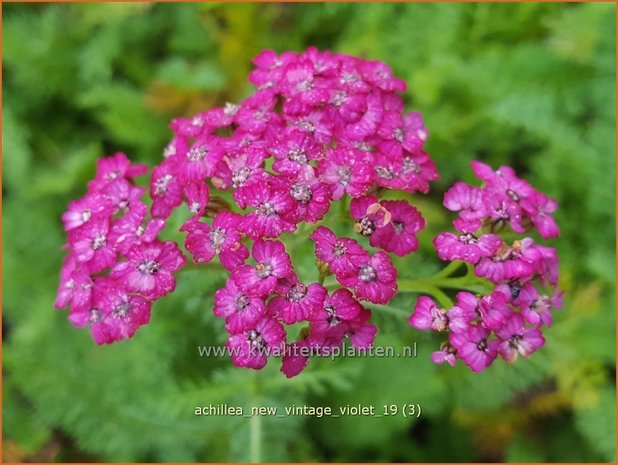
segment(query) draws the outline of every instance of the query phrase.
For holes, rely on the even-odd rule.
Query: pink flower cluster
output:
[[[217,259],[229,274],[225,286],[215,292],[213,313],[224,320],[229,352],[235,365],[261,370],[271,357],[281,356],[283,373],[289,377],[299,374],[314,355],[341,348],[347,339],[354,348],[371,347],[378,329],[370,322],[371,312],[361,303],[386,304],[397,294],[397,272],[389,255],[405,256],[418,249],[417,235],[426,225],[419,211],[406,200],[386,200],[379,198],[386,189],[412,193],[426,193],[439,173],[423,147],[428,134],[419,113],[406,113],[399,93],[407,88],[384,63],[309,48],[305,53],[264,51],[257,56],[249,79],[258,89],[243,101],[171,121],[173,135],[160,164],[153,168],[149,184],[150,208],[143,199],[146,191],[133,180],[147,172],[147,166],[131,164],[123,153],[99,160],[97,172],[84,197],[71,203],[62,217],[67,235],[67,252],[55,306],[70,308],[69,319],[78,327],[88,326],[96,343],[105,344],[132,337],[140,326],[149,322],[152,302],[175,290],[174,273],[184,265],[186,259],[176,243],[157,239],[173,211],[185,203],[191,215],[179,230],[185,234],[184,246],[197,265]],[[543,238],[558,236],[558,229],[551,215],[557,204],[517,177],[509,166],[495,171],[480,162],[472,163],[476,174],[485,183],[480,188],[457,182],[445,195],[444,206],[460,215],[454,223],[458,233],[443,232],[433,240],[441,260],[463,260],[474,266],[475,274],[496,284],[492,293],[483,297],[460,291],[455,307],[442,310],[427,296],[420,297],[409,323],[419,329],[449,332],[449,340],[432,359],[453,364],[459,357],[478,372],[500,355],[509,360],[530,354],[544,343],[540,327],[551,324],[551,308],[560,306],[561,294],[556,290],[558,259],[554,250],[525,237],[508,245],[495,233],[507,224],[518,234],[535,227]],[[315,225],[307,238],[315,245],[316,282],[303,282],[294,266],[284,241],[302,224]],[[326,217],[335,201],[349,211],[357,238],[338,237],[326,224],[338,215]],[[303,325],[298,337],[289,337],[290,325]],[[539,285],[552,288],[548,294]]]
[[[426,225],[419,212],[404,200],[380,201],[370,193],[386,188],[425,193],[438,175],[434,164],[422,147],[428,134],[418,113],[406,113],[399,93],[407,87],[385,64],[310,48],[304,53],[264,51],[253,60],[256,68],[248,78],[258,89],[242,102],[208,110],[189,118],[178,118],[170,124],[175,136],[166,149],[164,161],[154,169],[149,189],[153,198],[152,216],[163,219],[184,201],[194,215],[181,229],[187,233],[185,245],[196,263],[207,263],[216,255],[231,275],[224,288],[216,292],[214,314],[225,319],[230,351],[235,365],[260,369],[267,363],[267,355],[277,348],[339,346],[347,336],[356,347],[367,347],[372,343],[376,330],[368,321],[371,313],[357,302],[387,303],[397,292],[396,272],[386,251],[402,256],[418,248],[416,233]],[[327,227],[318,227],[312,235],[324,274],[333,273],[343,287],[331,293],[319,282],[305,284],[298,278],[283,242],[274,239],[295,231],[300,223],[319,223],[329,211],[332,203],[352,196],[352,214],[362,235],[370,237],[371,245],[381,249],[372,255],[352,238],[338,238]],[[230,191],[235,206],[216,212],[211,224],[202,220],[208,213],[210,192]],[[305,367],[308,356],[283,355],[283,371],[291,377]],[[309,324],[300,341],[287,342],[285,326],[301,322]]]
[[[507,223],[514,232],[522,234],[535,227],[542,238],[547,239],[559,236],[559,229],[552,216],[557,207],[557,202],[535,189],[527,182],[517,177],[513,169],[507,166],[503,166],[494,171],[490,166],[478,161],[472,161],[472,166],[475,176],[483,182],[482,187],[475,187],[462,182],[456,182],[444,196],[444,206],[451,211],[458,213],[458,217],[453,223],[456,229],[464,235],[473,233],[483,226],[494,232],[500,231]]]
[[[68,241],[66,248],[68,252],[61,271],[61,279],[55,306],[59,308],[70,307],[69,319],[77,327],[89,326],[92,336],[97,344],[106,344],[132,337],[138,328],[149,322],[151,303],[175,289],[174,272],[184,264],[185,259],[175,243],[157,241],[158,232],[166,225],[163,219],[148,219],[148,206],[141,200],[145,190],[135,185],[132,178],[145,174],[148,169],[143,165],[133,165],[122,152],[112,157],[99,159],[96,178],[88,184],[88,191],[84,197],[69,204],[69,208],[62,216]]]
[[[518,178],[510,167],[500,167],[496,172],[481,162],[472,162],[474,172],[485,184],[480,188],[458,182],[445,194],[444,204],[448,209],[459,213],[459,217],[453,222],[459,233],[442,232],[433,241],[441,260],[461,260],[473,265],[475,274],[492,282],[495,288],[490,295],[476,296],[468,292],[459,292],[454,307],[447,309],[440,308],[429,296],[420,297],[409,320],[410,325],[418,329],[448,332],[448,340],[439,351],[432,353],[432,359],[437,363],[455,364],[458,357],[474,371],[478,372],[490,365],[499,354],[510,363],[520,355],[526,358],[543,345],[542,327],[552,325],[551,309],[562,307],[562,293],[558,291],[558,259],[555,249],[538,244],[530,237],[520,238],[507,245],[500,236],[484,230],[495,231],[497,226],[509,224],[514,231],[520,233],[535,227],[543,238],[556,237],[560,232],[551,214],[556,208],[556,202],[536,190],[526,182]]]

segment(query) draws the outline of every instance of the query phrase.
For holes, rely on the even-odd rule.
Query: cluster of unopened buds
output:
[[[407,199],[411,193],[427,193],[430,182],[438,179],[437,168],[423,148],[428,133],[418,112],[405,113],[401,93],[407,87],[384,63],[309,48],[305,53],[264,51],[255,58],[250,80],[258,89],[244,101],[205,111],[190,118],[176,118],[170,126],[175,134],[150,178],[150,201],[133,179],[148,172],[145,166],[132,164],[123,153],[99,160],[97,173],[83,198],[72,202],[63,216],[69,251],[62,269],[56,307],[70,307],[69,320],[78,327],[88,326],[98,345],[132,337],[139,327],[149,321],[151,303],[176,289],[174,273],[185,264],[185,256],[174,242],[157,238],[174,210],[186,204],[191,215],[182,226],[185,248],[198,266],[217,258],[230,275],[224,286],[215,293],[213,314],[225,320],[230,357],[237,366],[261,369],[275,353],[282,357],[282,370],[288,377],[300,373],[309,362],[308,352],[342,347],[346,339],[356,349],[371,347],[377,331],[362,301],[378,307],[391,301],[398,291],[397,272],[389,254],[404,256],[418,249],[417,233],[425,227],[425,219],[407,200],[382,200],[385,190],[395,190]],[[457,306],[443,311],[427,297],[420,298],[410,322],[417,328],[451,332],[448,343],[433,359],[452,363],[459,356],[476,369],[481,365],[469,344],[484,345],[482,366],[493,360],[500,341],[507,341],[512,350],[500,349],[511,360],[513,349],[526,356],[543,343],[538,327],[549,322],[549,307],[558,305],[559,293],[550,298],[538,295],[532,279],[556,285],[558,260],[553,250],[524,239],[508,246],[495,234],[474,235],[481,229],[495,230],[506,222],[518,233],[536,225],[543,237],[557,236],[558,230],[550,215],[556,204],[514,176],[509,168],[494,171],[478,163],[474,168],[486,184],[482,189],[458,183],[446,194],[445,205],[461,214],[455,225],[460,234],[443,233],[434,240],[442,260],[465,260],[474,265],[477,274],[496,283],[495,292],[482,298],[460,292]],[[286,249],[286,238],[308,233],[306,225],[313,225],[307,239],[313,240],[316,258],[315,283],[301,280]],[[336,202],[344,208],[352,237],[338,237],[327,225]],[[303,324],[298,337],[289,339],[291,325]],[[489,332],[495,330],[496,338],[490,341]]]

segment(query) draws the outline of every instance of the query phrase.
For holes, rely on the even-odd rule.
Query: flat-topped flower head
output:
[[[406,200],[389,200],[426,192],[439,175],[435,163],[424,149],[428,134],[420,113],[406,111],[401,93],[407,87],[385,63],[310,48],[304,52],[263,52],[254,59],[256,67],[249,78],[259,89],[241,101],[173,120],[170,126],[174,134],[149,182],[152,207],[133,178],[147,172],[146,166],[132,164],[123,153],[102,160],[84,198],[71,203],[62,217],[68,239],[68,255],[63,266],[55,306],[70,307],[69,319],[75,326],[88,327],[99,345],[129,338],[149,319],[151,302],[176,289],[174,274],[186,261],[176,243],[157,239],[166,224],[178,224],[174,211],[186,201],[182,232],[186,233],[185,246],[196,263],[207,263],[217,256],[230,275],[223,288],[215,292],[213,314],[225,320],[228,349],[236,366],[261,369],[275,350],[282,356],[281,371],[289,377],[298,375],[309,363],[309,354],[290,353],[299,349],[340,349],[347,343],[358,349],[372,346],[377,330],[361,301],[385,305],[398,293],[397,272],[390,258],[402,257],[420,248],[417,236],[426,225],[421,213]],[[557,289],[558,259],[555,249],[536,244],[530,236],[505,243],[499,234],[506,226],[518,235],[536,228],[543,239],[558,236],[559,230],[553,216],[558,203],[532,187],[505,165],[495,170],[482,162],[472,162],[472,170],[481,181],[479,187],[457,182],[444,194],[444,206],[456,214],[455,231],[438,233],[433,241],[440,260],[465,260],[465,277],[456,263],[439,274],[424,291],[444,302],[449,296],[440,292],[462,283],[468,289],[494,288],[477,295],[461,290],[454,304],[444,307],[425,294],[419,298],[408,321],[414,328],[439,332],[449,339],[430,355],[434,362],[454,365],[459,357],[476,372],[488,367],[499,354],[509,362],[520,355],[527,357],[544,344],[540,326],[551,324],[551,309],[561,307],[562,293]],[[288,232],[299,234],[290,244],[301,244],[307,224],[322,221],[338,231],[353,230],[376,251],[368,252],[357,240],[339,236],[321,224],[308,236],[315,242],[316,268],[320,283],[306,284],[297,276],[283,242],[268,238],[288,239]],[[290,342],[284,325],[305,324]],[[333,200],[341,202],[342,211],[330,212]],[[341,287],[329,293],[333,274]],[[344,214],[348,204],[354,227]],[[305,263],[301,268],[303,280],[307,271]]]
[[[283,243],[279,241],[267,241],[259,239],[254,242],[252,249],[252,256],[255,261],[255,265],[243,265],[239,266],[233,270],[231,275],[235,285],[241,290],[253,296],[261,296],[265,297],[273,291],[277,285],[278,280],[291,276],[293,272],[292,264],[290,258],[286,252]]]
[[[558,259],[554,249],[536,244],[532,238],[524,237],[508,245],[497,234],[482,234],[482,231],[500,231],[507,223],[514,232],[522,233],[533,225],[539,228],[542,238],[559,234],[551,214],[555,209],[556,203],[534,190],[528,183],[517,178],[510,167],[502,167],[495,171],[483,163],[474,163],[475,174],[485,182],[481,189],[458,182],[444,195],[444,206],[460,215],[453,223],[459,233],[442,232],[433,239],[441,260],[463,260],[474,266],[474,273],[493,282],[494,290],[490,294],[478,297],[468,292],[458,292],[456,305],[446,311],[438,308],[429,298],[421,297],[410,320],[418,329],[449,330],[449,342],[431,356],[434,362],[454,364],[459,357],[476,373],[490,365],[499,353],[507,361],[512,362],[520,355],[528,357],[545,343],[539,326],[552,324],[551,309],[561,307],[562,293],[555,288],[558,278]],[[555,286],[551,297],[539,294],[536,285],[538,281],[544,286]]]
[[[238,288],[232,279],[228,279],[224,288],[217,290],[215,294],[213,312],[217,317],[226,319],[226,330],[231,334],[239,333],[252,328],[256,324],[266,315],[266,306],[264,300],[259,297],[249,295]]]

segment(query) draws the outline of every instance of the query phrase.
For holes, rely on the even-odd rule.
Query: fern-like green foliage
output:
[[[3,429],[6,461],[383,461],[615,461],[615,331],[615,157],[615,5],[598,3],[580,4],[387,4],[172,4],[103,3],[97,4],[3,4],[3,283],[4,339]],[[497,365],[477,376],[461,365],[453,369],[432,364],[428,355],[439,346],[439,339],[413,330],[405,323],[417,295],[401,294],[387,307],[371,306],[380,332],[376,343],[400,348],[417,344],[418,357],[313,359],[303,375],[287,381],[274,362],[259,373],[233,368],[229,359],[199,357],[197,346],[224,343],[223,323],[212,316],[213,293],[227,277],[215,267],[181,273],[177,291],[155,305],[151,323],[129,341],[109,347],[98,347],[66,321],[66,314],[52,309],[64,238],[59,218],[68,201],[82,194],[99,156],[121,150],[137,161],[156,164],[170,135],[169,120],[246,96],[251,57],[264,48],[301,50],[311,45],[384,61],[409,83],[405,102],[424,114],[430,133],[428,148],[442,176],[428,197],[393,195],[413,201],[429,222],[412,259],[395,260],[402,278],[429,276],[440,268],[431,241],[434,234],[449,227],[451,217],[440,206],[444,190],[456,179],[472,181],[469,160],[480,159],[495,165],[508,164],[561,203],[556,216],[563,234],[554,244],[559,248],[565,305],[546,335],[548,345],[529,360]],[[399,406],[410,403],[422,405],[422,417],[273,417],[195,416],[196,405],[275,406],[281,413],[289,405],[330,406],[334,411],[347,405]],[[293,260],[303,278],[316,279],[310,242],[295,242]],[[341,233],[350,226],[336,211],[328,222]],[[172,230],[184,220],[181,212],[169,219]]]

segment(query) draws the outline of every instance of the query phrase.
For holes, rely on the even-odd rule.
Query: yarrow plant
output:
[[[346,340],[357,349],[371,347],[377,331],[366,303],[377,309],[393,300],[398,291],[422,293],[408,322],[417,329],[448,332],[448,341],[431,358],[436,362],[454,364],[459,357],[476,372],[486,367],[500,354],[508,361],[529,355],[543,345],[542,327],[551,324],[551,308],[560,306],[561,294],[556,290],[558,260],[554,250],[525,237],[507,245],[497,232],[506,225],[519,234],[536,227],[543,239],[559,235],[551,215],[557,204],[503,167],[496,171],[477,161],[472,166],[484,185],[478,188],[457,182],[446,194],[444,206],[460,215],[454,222],[457,233],[443,232],[433,240],[440,259],[454,262],[423,285],[399,278],[390,256],[404,257],[419,248],[417,236],[427,224],[419,211],[406,200],[383,199],[385,191],[398,191],[405,197],[428,192],[430,183],[438,178],[436,166],[423,147],[429,134],[418,112],[405,112],[401,93],[407,86],[383,63],[309,48],[305,53],[264,51],[257,56],[249,79],[258,89],[242,102],[209,109],[190,118],[175,118],[170,126],[174,134],[159,165],[153,168],[147,191],[134,180],[148,172],[147,166],[134,164],[122,153],[99,160],[97,172],[84,197],[71,203],[62,217],[67,235],[66,255],[55,306],[69,309],[69,320],[77,327],[88,326],[96,344],[108,344],[132,337],[150,318],[151,304],[176,289],[175,274],[187,261],[178,244],[158,238],[173,211],[185,204],[189,215],[181,228],[186,252],[197,266],[217,259],[228,273],[226,284],[215,293],[213,314],[225,320],[229,352],[236,366],[260,369],[274,357],[281,357],[281,371],[289,377],[299,374],[308,364],[311,352],[342,347]],[[315,282],[304,281],[298,274],[286,238],[296,235],[313,242],[316,260]],[[338,236],[324,221],[335,203],[349,220],[349,237]],[[463,284],[455,306],[440,288],[446,279]],[[486,296],[464,291],[470,278],[495,286]],[[466,261],[477,276],[452,278],[449,274]],[[291,336],[296,325],[303,325],[298,337]]]

